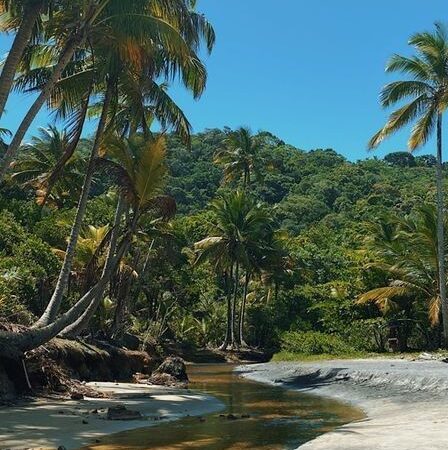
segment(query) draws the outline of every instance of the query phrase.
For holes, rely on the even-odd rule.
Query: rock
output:
[[[90,413],[95,415],[98,414],[98,410],[96,409],[94,409],[90,411]]]
[[[154,384],[169,386],[180,386],[186,387],[189,381],[187,376],[185,363],[182,358],[176,357],[167,357],[162,363],[154,372],[149,379],[150,382]]]
[[[243,414],[242,413],[241,418],[247,419],[245,418],[250,418],[250,415],[248,414]]]
[[[113,406],[108,408],[107,413],[107,420],[131,420],[142,419],[142,414],[138,411],[129,410],[123,405]]]
[[[84,399],[84,395],[80,392],[75,391],[70,394],[70,398],[73,400],[82,400]]]
[[[82,424],[88,424],[89,423],[88,420],[84,419],[82,420]]]
[[[67,450],[65,446],[59,446],[58,445],[57,450]]]
[[[229,420],[235,420],[238,418],[233,414],[227,414],[226,418]]]
[[[204,417],[200,417],[197,419],[201,422],[206,422],[206,419]]]
[[[418,357],[419,360],[434,360],[438,358],[433,355],[429,354],[431,353],[423,352]]]

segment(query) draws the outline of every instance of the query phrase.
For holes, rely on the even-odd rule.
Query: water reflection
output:
[[[293,449],[325,432],[350,421],[363,418],[361,412],[334,401],[253,382],[234,376],[230,365],[197,365],[189,367],[189,375],[192,382],[191,388],[201,390],[214,395],[226,404],[226,410],[203,418],[192,417],[154,427],[120,433],[103,440],[101,444],[90,447],[97,450],[152,449],[168,450],[181,449],[223,450],[228,449]]]

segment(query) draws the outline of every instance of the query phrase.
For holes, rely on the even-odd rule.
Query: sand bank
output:
[[[113,397],[105,399],[87,398],[81,400],[37,399],[32,402],[14,406],[0,408],[0,449],[28,449],[49,448],[53,449],[63,446],[68,450],[94,443],[105,435],[138,428],[156,425],[163,421],[173,420],[187,416],[208,414],[222,409],[222,403],[210,396],[184,389],[174,389],[136,384],[116,383],[89,383]],[[139,411],[143,416],[142,420],[113,421],[106,419],[106,408],[123,403],[127,409]]]
[[[372,360],[338,360],[308,363],[271,363],[243,366],[237,369],[243,376],[257,381],[274,384],[340,400],[363,409],[366,415],[366,419],[343,426],[301,446],[301,450],[443,450],[448,448],[448,364],[438,361],[419,361],[380,359]]]

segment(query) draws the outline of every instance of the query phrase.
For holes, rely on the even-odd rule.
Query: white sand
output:
[[[239,369],[245,377],[259,381],[278,385],[340,400],[361,408],[366,414],[366,419],[348,424],[321,436],[301,446],[299,450],[448,450],[448,364],[437,361],[416,361],[381,359],[345,361],[341,360],[306,363],[270,363],[243,367]]]
[[[185,416],[202,415],[223,409],[223,404],[213,397],[188,390],[166,388],[162,387],[119,383],[91,383],[114,398],[98,399],[87,398],[81,401],[40,399],[24,405],[0,408],[0,449],[52,449],[63,446],[68,450],[91,444],[105,435],[138,428],[156,425],[163,421],[174,420]],[[107,407],[123,403],[129,410],[137,410],[145,417],[141,420],[121,421],[112,421],[105,418]],[[95,409],[99,410],[98,414],[90,413]],[[84,425],[83,420],[89,422]]]

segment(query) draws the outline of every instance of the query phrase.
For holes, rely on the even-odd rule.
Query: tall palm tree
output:
[[[157,71],[148,71],[156,80],[158,76],[167,79],[179,77],[184,85],[197,97],[204,91],[206,80],[206,71],[195,52],[204,41],[209,51],[213,45],[214,35],[204,18],[191,9],[191,2],[186,0],[163,0],[122,2],[117,0],[103,0],[100,10],[96,8],[94,16],[89,16],[89,31],[93,28],[102,33],[102,39],[92,39],[92,43],[106,44],[120,43],[115,53],[110,50],[102,52],[100,48],[96,51],[94,47],[86,46],[95,53],[95,61],[100,63],[101,70],[95,74],[96,96],[104,95],[104,102],[82,190],[66,253],[54,293],[42,316],[33,328],[19,333],[13,332],[0,332],[0,354],[14,358],[20,357],[23,351],[35,348],[76,323],[87,310],[94,307],[93,299],[99,295],[109,281],[114,264],[123,256],[130,239],[128,233],[113,256],[107,259],[111,263],[105,265],[104,275],[99,279],[98,283],[67,311],[57,317],[68,279],[79,233],[84,215],[91,183],[99,151],[103,142],[105,132],[114,119],[114,107],[117,103],[117,95],[120,76],[124,70],[144,61],[150,67],[152,62]],[[134,8],[134,13],[125,12],[126,8]],[[115,33],[119,39],[109,39]],[[144,8],[141,14],[138,8]],[[53,72],[50,78],[55,78]]]
[[[103,139],[106,127],[111,128],[115,120],[120,91],[123,79],[130,72],[141,69],[145,60],[149,68],[148,76],[163,76],[163,70],[167,71],[166,76],[174,76],[179,72],[186,87],[191,90],[194,96],[200,95],[204,88],[206,80],[205,69],[194,51],[198,42],[192,43],[193,50],[187,44],[191,36],[184,36],[185,31],[176,30],[172,25],[158,17],[140,14],[136,23],[135,11],[130,15],[134,20],[132,24],[124,17],[116,18],[116,13],[123,9],[122,4],[111,0],[104,12],[106,22],[101,22],[106,28],[108,35],[116,38],[101,41],[92,62],[94,66],[92,71],[97,80],[96,84],[105,91],[100,118],[84,182],[63,265],[52,297],[36,326],[43,326],[54,320],[59,309],[68,280],[71,265],[86,206],[95,168],[95,164]],[[132,8],[141,3],[144,13],[157,13],[147,9],[147,2],[132,2]],[[202,37],[200,24],[196,31],[197,41]],[[162,62],[152,59],[163,56]],[[187,16],[184,22],[188,23],[192,19]],[[106,32],[101,30],[102,36]],[[112,18],[108,24],[108,18]]]
[[[247,287],[254,264],[255,256],[261,254],[263,246],[272,230],[272,220],[266,210],[256,203],[243,191],[238,191],[211,203],[216,218],[213,226],[212,235],[194,244],[196,255],[195,265],[209,260],[218,274],[225,272],[227,281],[228,317],[227,329],[228,333],[221,348],[225,349],[230,345],[232,349],[241,345],[241,334],[236,322],[237,300],[238,300],[241,272],[245,272],[245,284],[244,295],[247,294]],[[241,301],[245,303],[245,298]]]
[[[245,127],[241,127],[234,131],[229,131],[224,142],[224,148],[217,151],[214,159],[216,164],[221,165],[224,171],[224,182],[235,180],[242,180],[244,190],[249,187],[251,181],[251,177],[254,172],[257,173],[258,169],[257,165],[259,150],[259,142],[252,134],[249,128]]]
[[[436,131],[437,149],[436,179],[437,183],[437,211],[438,269],[445,345],[448,345],[448,307],[446,289],[445,249],[444,240],[444,204],[443,181],[442,128],[442,120],[443,114],[448,106],[448,32],[445,26],[437,22],[434,32],[428,32],[418,33],[412,36],[409,42],[416,50],[416,56],[410,57],[395,55],[391,58],[386,68],[388,72],[401,72],[408,75],[411,79],[389,83],[384,87],[381,93],[381,102],[384,107],[388,107],[406,99],[412,100],[393,112],[384,127],[373,136],[369,143],[369,148],[375,148],[386,138],[411,122],[416,120],[408,144],[410,151],[413,151],[427,142],[434,130]]]

